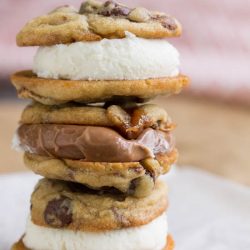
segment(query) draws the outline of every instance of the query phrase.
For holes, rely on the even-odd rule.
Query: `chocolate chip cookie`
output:
[[[127,101],[144,102],[159,95],[170,95],[179,93],[184,87],[188,85],[189,81],[188,77],[181,75],[175,77],[155,78],[143,80],[100,80],[96,81],[78,80],[46,79],[37,77],[32,71],[21,71],[12,75],[11,80],[16,88],[20,98],[31,99],[44,104],[49,105],[61,104],[69,102],[91,103],[107,101],[111,101],[119,99],[123,99]]]
[[[178,153],[175,149],[172,153],[164,157],[149,158],[139,162],[112,163],[104,162],[88,162],[64,159],[59,159],[31,154],[25,152],[24,159],[25,165],[34,172],[48,178],[58,179],[80,183],[96,190],[111,191],[115,190],[118,193],[129,195],[136,197],[145,197],[153,191],[156,179],[161,175],[169,171],[171,166],[176,161]]]
[[[125,35],[125,31],[129,31],[139,37],[148,38],[160,38],[178,36],[181,34],[181,25],[176,19],[164,13],[150,11],[142,7],[132,8],[119,4],[113,1],[100,2],[95,0],[89,0],[84,2],[78,10],[70,6],[63,6],[58,8],[46,15],[40,16],[28,22],[22,29],[17,36],[17,44],[20,46],[48,46],[58,44],[65,44],[80,41],[97,41],[106,38],[123,38]]]
[[[92,188],[100,190],[107,189],[115,189],[119,192],[137,197],[144,197],[150,194],[155,185],[155,181],[159,176],[168,172],[172,164],[176,161],[178,156],[171,130],[174,126],[165,110],[153,104],[138,105],[131,103],[127,103],[120,106],[106,103],[102,106],[87,106],[74,104],[59,106],[47,106],[40,104],[29,105],[24,111],[21,118],[22,125],[18,128],[15,140],[16,147],[26,152],[24,158],[25,165],[37,174],[50,178],[65,180],[80,183]]]
[[[23,124],[57,124],[80,125],[84,125],[108,127],[116,129],[123,136],[128,139],[136,139],[142,131],[148,128],[158,129],[164,131],[170,131],[176,126],[172,123],[171,119],[165,110],[157,105],[153,104],[146,104],[140,105],[133,103],[121,103],[118,105],[111,103],[107,103],[103,105],[94,105],[94,106],[72,103],[64,105],[52,106],[43,105],[38,103],[34,103],[27,106],[22,113],[20,122]]]
[[[102,192],[100,194],[79,184],[69,182],[45,179],[41,179],[37,185],[32,195],[31,202],[31,217],[34,224],[47,227],[86,231],[98,232],[108,230],[113,230],[139,226],[147,224],[163,213],[166,209],[168,204],[167,199],[166,187],[164,183],[160,181],[157,182],[155,188],[151,194],[147,197],[138,199],[130,196],[126,197],[122,195]]]

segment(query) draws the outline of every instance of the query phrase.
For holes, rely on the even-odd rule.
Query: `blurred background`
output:
[[[162,104],[178,125],[176,132],[177,141],[180,154],[179,165],[189,165],[198,167],[244,184],[250,185],[250,160],[249,156],[250,148],[250,32],[249,28],[250,18],[250,1],[238,0],[207,0],[203,1],[197,0],[177,0],[173,1],[167,0],[123,0],[124,3],[133,6],[141,5],[147,8],[163,11],[177,17],[183,25],[183,37],[176,39],[169,39],[172,44],[180,51],[182,64],[182,71],[192,79],[192,85],[180,95],[169,98],[164,97],[158,98],[155,102]],[[44,1],[21,0],[0,0],[0,7],[0,106],[0,174],[16,171],[25,171],[22,161],[22,154],[12,151],[10,147],[13,134],[16,128],[22,110],[28,102],[16,99],[16,93],[9,81],[9,75],[17,70],[31,68],[33,56],[37,48],[17,48],[15,44],[15,35],[29,19],[50,11],[57,6],[69,3],[77,7],[80,6],[81,1],[63,0]]]

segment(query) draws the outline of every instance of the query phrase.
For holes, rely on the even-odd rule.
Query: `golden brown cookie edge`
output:
[[[181,74],[175,77],[156,78],[141,80],[106,80],[92,81],[80,80],[76,81],[72,80],[63,80],[39,78],[29,70],[27,71],[23,71],[17,72],[11,76],[11,81],[16,88],[20,98],[28,99],[32,99],[46,105],[61,104],[66,103],[71,101],[87,103],[107,101],[117,96],[122,97],[134,97],[142,100],[146,100],[154,97],[158,95],[169,95],[178,93],[189,84],[189,78]]]
[[[127,31],[132,33],[139,37],[150,39],[155,39],[180,36],[182,32],[182,28],[181,25],[177,19],[168,15],[165,15],[165,21],[160,19],[159,14],[161,13],[151,12],[143,8],[138,9],[144,9],[149,18],[148,20],[130,20],[129,15],[119,17],[110,15],[110,16],[94,13],[82,13],[81,15],[77,9],[64,7],[65,8],[57,8],[56,10],[44,15],[39,16],[28,21],[19,32],[16,38],[16,42],[18,46],[49,46],[59,44],[65,44],[83,41],[97,41],[105,38],[114,39],[124,38],[126,30]],[[131,8],[130,11],[133,11],[139,8]]]
[[[123,200],[117,200],[117,196],[104,195],[100,196],[95,194],[81,193],[76,193],[68,183],[60,181],[45,179],[41,179],[37,185],[31,197],[31,218],[34,224],[50,228],[66,229],[73,230],[94,232],[98,232],[128,228],[141,226],[149,223],[166,211],[168,206],[167,187],[165,183],[159,180],[156,183],[155,189],[153,191],[149,196],[139,199],[134,197],[128,196]],[[49,221],[45,218],[51,218],[48,208],[52,202],[57,202],[58,198],[60,201],[61,199],[69,201],[70,210],[71,218],[66,225],[62,220],[53,221]],[[80,203],[82,199],[84,199],[84,203]],[[53,224],[54,222],[60,224]]]
[[[41,156],[34,154],[24,153],[24,163],[26,167],[35,173],[44,177],[54,179],[74,182],[86,185],[90,188],[98,190],[105,186],[113,187],[125,194],[129,192],[130,195],[137,197],[144,197],[150,194],[154,185],[147,179],[146,172],[149,171],[154,177],[156,179],[161,175],[165,174],[170,171],[171,166],[175,163],[178,157],[177,151],[175,148],[170,154],[156,158],[157,163],[137,162],[114,163],[102,162],[86,162],[74,160],[59,159]],[[140,191],[145,180],[151,186],[150,190],[145,190],[144,195]],[[133,181],[136,181],[137,185],[137,191],[134,189],[135,193],[131,193],[130,186]],[[108,171],[107,180],[101,182],[99,178],[103,178]],[[114,174],[113,180],[110,176],[112,171]],[[117,184],[117,178],[120,178],[119,182]],[[126,178],[119,176],[123,176],[127,174]],[[90,176],[86,175],[85,170]],[[115,173],[121,173],[116,175]],[[112,183],[113,181],[113,185],[109,185]]]

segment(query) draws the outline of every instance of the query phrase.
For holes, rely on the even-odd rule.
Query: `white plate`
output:
[[[176,244],[176,250],[250,250],[250,188],[244,187],[195,169],[185,167],[177,168],[169,174],[164,179],[169,184],[170,200],[170,206],[168,211],[168,215],[170,231],[174,237]],[[0,250],[9,250],[12,243],[16,241],[24,232],[26,218],[29,210],[29,201],[32,190],[39,177],[31,173],[23,173],[21,174],[16,174],[0,176],[0,190],[1,194],[0,217]]]

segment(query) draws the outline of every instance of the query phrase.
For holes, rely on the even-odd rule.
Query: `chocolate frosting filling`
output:
[[[89,161],[90,162],[136,162],[150,157],[154,158],[156,154],[170,153],[174,147],[174,142],[173,137],[170,132],[165,132],[148,128],[141,133],[137,139],[132,140],[128,140],[123,137],[117,132],[111,128],[90,126],[68,125],[44,124],[24,124],[19,127],[17,132],[19,140],[19,145],[24,151],[44,156],[49,156],[68,159]]]

